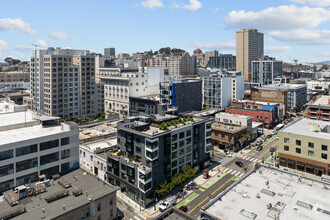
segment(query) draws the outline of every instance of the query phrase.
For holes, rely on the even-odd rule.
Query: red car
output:
[[[188,210],[187,206],[182,206],[178,209],[184,212],[187,212]]]

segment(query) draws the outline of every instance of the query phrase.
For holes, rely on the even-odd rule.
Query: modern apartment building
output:
[[[198,111],[202,109],[202,81],[195,79],[174,79],[169,81],[160,83],[160,104],[167,104],[169,109],[173,107],[177,109],[179,114],[180,113],[194,110]]]
[[[307,105],[306,103],[307,109],[307,118],[310,119],[325,121],[330,121],[329,117],[330,115],[330,96],[320,96],[313,98]]]
[[[116,57],[115,48],[113,47],[109,47],[111,48],[104,48],[104,57],[109,58],[115,58]]]
[[[330,143],[330,122],[312,120],[310,119],[301,119],[279,131],[279,164],[282,166],[320,176],[323,174],[330,175],[330,157],[329,153]]]
[[[0,192],[4,191],[19,185],[27,184],[31,181],[38,181],[39,175],[44,174],[50,177],[54,174],[67,171],[75,167],[79,167],[79,153],[78,126],[73,122],[58,123],[58,117],[48,117],[26,110],[26,106],[21,106],[6,102],[0,104],[0,139],[2,140],[0,144]]]
[[[273,84],[269,85],[266,85],[262,88],[264,88],[272,90],[287,91],[287,106],[289,111],[300,111],[305,103],[306,105],[307,95],[307,89],[306,84]]]
[[[209,57],[208,64],[207,62],[207,67],[212,68],[216,68],[224,70],[224,69],[230,71],[235,71],[236,69],[236,56],[234,56],[231,54],[220,54],[216,57]]]
[[[165,70],[165,71],[169,72],[167,73],[172,76],[179,77],[186,75],[191,75],[196,74],[196,60],[186,52],[178,54],[176,54],[172,56],[164,55],[163,54],[157,55],[150,59],[148,59],[148,66],[163,66]]]
[[[283,76],[283,69],[282,65],[283,63],[282,61],[272,60],[254,60],[256,61],[252,61],[252,82],[254,83],[258,83],[262,86],[264,85],[273,84],[274,82],[274,78]]]
[[[255,60],[259,59],[263,59],[264,53],[264,34],[259,32],[255,29],[245,30],[244,28],[243,30],[237,31],[236,34],[236,71],[240,71],[245,78],[246,81],[251,81],[251,71],[252,61]]]
[[[149,95],[151,96],[135,97],[130,97],[129,99],[130,113],[131,115],[143,113],[144,114],[150,115],[151,114],[159,114],[159,110],[160,110],[158,105],[160,104],[160,99],[159,95]]]
[[[219,108],[223,108],[231,105],[232,100],[238,100],[244,98],[244,76],[241,76],[240,73],[234,72],[235,73],[230,72],[226,72],[223,74],[214,74],[209,77],[203,77],[203,106],[206,107]]]
[[[122,116],[126,116],[129,115],[129,97],[138,97],[155,94],[159,93],[159,83],[164,81],[164,71],[163,67],[146,67],[144,72],[113,72],[99,76],[101,80],[104,84],[105,100],[105,111],[110,111],[118,113]]]
[[[208,65],[210,58],[213,57],[215,58],[218,57],[218,51],[216,50],[212,50],[214,51],[206,51],[205,54],[205,64]]]
[[[57,116],[63,118],[75,118],[94,119],[95,117],[104,112],[97,112],[95,99],[95,55],[91,54],[88,50],[76,50],[56,48],[49,48],[46,50],[37,50],[31,58],[30,66],[31,80],[31,97],[33,100],[33,110],[49,116]]]
[[[118,123],[117,144],[120,150],[118,152],[108,153],[108,174],[109,182],[114,185],[120,186],[122,191],[133,200],[142,206],[145,207],[155,200],[155,191],[159,185],[166,180],[168,180],[177,173],[188,166],[201,170],[209,164],[210,154],[212,150],[211,139],[211,125],[212,119],[194,117],[187,121],[181,121],[175,126],[170,126],[165,130],[161,130],[158,125],[163,122],[167,122],[171,123],[172,120],[178,120],[178,117],[169,115],[161,116],[159,115],[152,118],[144,117],[132,117],[126,118],[122,123]]]

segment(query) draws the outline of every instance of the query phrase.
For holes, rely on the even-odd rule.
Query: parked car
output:
[[[256,145],[260,145],[261,143],[262,142],[258,141],[257,140]]]
[[[178,209],[184,212],[187,212],[188,211],[188,207],[186,206],[182,206]]]
[[[162,212],[171,207],[174,205],[175,205],[176,201],[176,196],[171,196],[173,197],[168,198],[159,206],[159,210]]]
[[[243,167],[245,165],[240,161],[236,161],[235,164],[240,167]]]
[[[123,219],[124,217],[124,215],[122,211],[117,208],[116,212],[117,210],[117,219],[120,220],[118,219]]]
[[[272,134],[268,134],[267,137],[267,138],[271,138],[272,136]]]
[[[266,140],[266,138],[263,138],[262,141],[265,142]]]
[[[258,151],[262,151],[263,147],[262,146],[258,146],[256,150]]]

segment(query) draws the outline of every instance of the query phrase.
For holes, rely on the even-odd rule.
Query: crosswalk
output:
[[[228,157],[226,158],[221,161],[221,165],[224,166],[236,158],[234,157]]]
[[[146,219],[148,218],[138,215],[140,216],[134,216],[134,218],[135,220],[139,220]],[[133,219],[129,219],[132,220],[133,220]]]
[[[234,175],[234,176],[241,177],[246,173],[242,172],[228,168],[225,168],[223,171],[223,172]]]
[[[253,163],[257,163],[257,162],[261,163],[263,161],[261,159],[247,156],[243,156],[245,157],[242,157],[242,159],[247,160]]]

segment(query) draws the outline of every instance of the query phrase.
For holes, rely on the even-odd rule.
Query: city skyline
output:
[[[330,17],[330,0],[293,0],[247,1],[239,0],[231,2],[196,0],[183,0],[179,1],[165,0],[130,0],[123,2],[116,1],[80,2],[72,1],[68,2],[60,1],[44,4],[40,1],[16,3],[19,1],[6,2],[6,7],[1,7],[0,28],[0,61],[9,56],[23,60],[28,60],[37,44],[38,48],[57,47],[79,49],[87,49],[103,54],[103,49],[109,47],[116,47],[116,53],[133,53],[139,51],[151,50],[155,51],[163,47],[182,48],[191,54],[194,49],[201,48],[204,52],[210,50],[219,50],[219,53],[228,53],[235,54],[236,30],[254,28],[265,34],[265,55],[273,56],[280,60],[292,63],[292,59],[297,59],[301,62],[318,62],[330,59],[330,41],[328,37],[330,33],[329,23]]]

